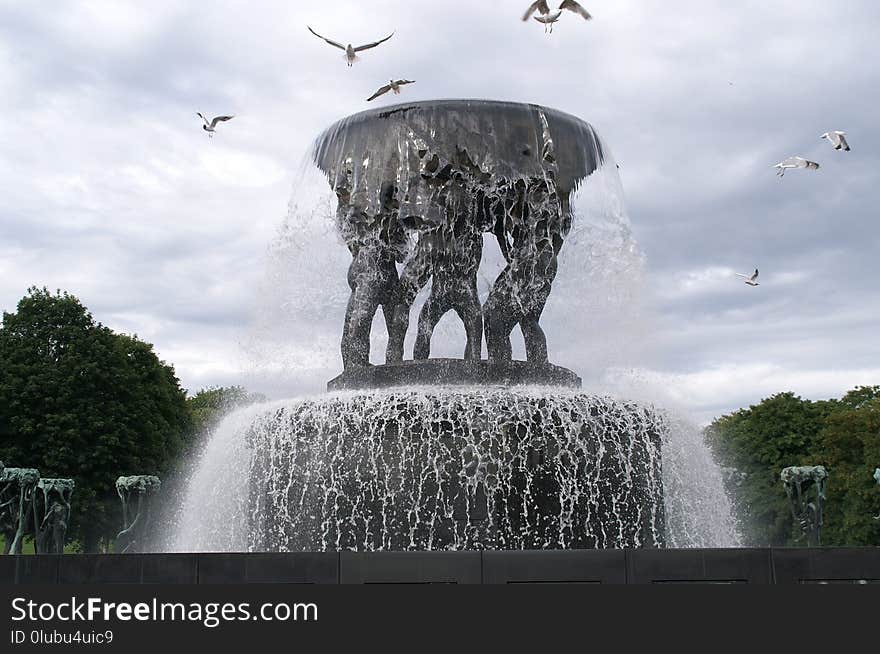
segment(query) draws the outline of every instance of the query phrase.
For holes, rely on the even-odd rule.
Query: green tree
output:
[[[830,545],[880,545],[880,521],[872,519],[880,512],[880,490],[872,476],[875,468],[880,467],[880,386],[859,387],[848,393],[837,403],[835,411],[826,417],[824,426],[819,435],[813,457],[827,467],[829,476],[826,494],[822,543]]]
[[[50,293],[47,289],[30,288],[13,313],[4,313],[0,336],[0,459],[8,465],[39,468],[44,477],[73,477],[77,485],[74,497],[71,536],[80,540],[86,552],[96,550],[102,537],[111,537],[119,529],[115,480],[121,474],[162,474],[171,468],[193,430],[184,394],[172,367],[158,360],[150,345],[132,336],[116,334],[96,321],[77,298],[65,292]]]
[[[756,405],[716,419],[706,430],[706,438],[719,464],[733,472],[728,490],[733,499],[743,536],[747,544],[759,546],[793,544],[795,536],[787,498],[780,481],[781,470],[787,466],[819,464],[811,456],[825,417],[835,405],[831,402],[810,402],[789,392],[775,395]]]
[[[261,402],[267,400],[262,394],[249,392],[241,386],[231,386],[227,387],[210,387],[200,390],[196,395],[187,398],[187,406],[190,412],[195,433],[200,434],[212,429],[223,416],[230,411],[257,402]]]

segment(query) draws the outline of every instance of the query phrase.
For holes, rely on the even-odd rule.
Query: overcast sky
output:
[[[273,397],[319,390],[341,361],[259,375],[251,358],[260,316],[274,315],[264,294],[276,241],[309,143],[328,123],[369,106],[363,100],[391,76],[415,79],[401,100],[470,97],[536,102],[575,114],[595,126],[618,160],[632,234],[645,258],[640,330],[622,332],[641,342],[602,373],[609,381],[624,376],[661,388],[700,421],[788,389],[813,399],[838,396],[854,385],[880,383],[880,203],[877,40],[880,29],[880,5],[874,0],[829,3],[816,0],[585,0],[592,22],[567,14],[549,37],[537,23],[518,20],[528,2],[337,1],[331,4],[291,1],[194,2],[99,0],[33,2],[0,0],[0,308],[10,311],[31,284],[75,293],[103,324],[151,342],[191,392],[208,385],[242,383]],[[397,32],[349,70],[338,52],[307,33],[306,24],[329,37],[358,44]],[[820,171],[794,171],[778,180],[771,165],[795,153],[822,163]],[[237,114],[209,141],[194,112]],[[336,347],[340,332],[320,335],[303,323],[289,329],[307,352],[310,336]],[[853,152],[837,153],[818,136],[833,128],[847,130]],[[761,287],[749,289],[733,274],[761,268]],[[551,340],[551,357],[565,349]]]

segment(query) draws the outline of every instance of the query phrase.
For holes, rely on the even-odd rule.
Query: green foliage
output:
[[[706,438],[717,460],[728,472],[727,484],[737,512],[745,542],[750,545],[793,545],[798,543],[799,532],[793,526],[787,499],[779,476],[784,467],[799,465],[824,465],[829,473],[822,540],[823,544],[850,545],[880,544],[880,526],[872,518],[880,508],[880,494],[872,477],[873,469],[880,465],[880,387],[859,387],[838,400],[812,402],[788,393],[777,394],[756,405],[716,419],[706,430]]]
[[[86,551],[95,549],[100,538],[114,535],[119,526],[115,480],[121,474],[162,474],[170,467],[193,430],[184,395],[172,367],[160,362],[150,346],[134,337],[116,334],[96,321],[75,296],[31,288],[13,313],[4,313],[0,337],[0,459],[10,465],[38,468],[44,477],[70,477],[76,479],[70,537],[81,540]]]
[[[22,548],[22,554],[35,554],[35,545],[32,537],[27,536],[23,539]],[[79,541],[72,541],[65,544],[64,553],[83,553]],[[0,534],[0,552],[4,551],[6,542],[4,534]]]
[[[261,394],[251,393],[239,386],[231,386],[229,387],[211,387],[200,390],[197,394],[187,399],[187,406],[192,417],[193,426],[196,433],[203,433],[212,429],[225,414],[237,408],[257,402],[265,401],[265,397]]]
[[[880,466],[880,386],[857,388],[840,400],[840,408],[828,417],[820,434],[815,453],[829,471],[829,478],[823,534],[823,544],[867,545],[880,545],[880,521],[871,518],[880,512],[880,488],[873,478],[874,469]]]

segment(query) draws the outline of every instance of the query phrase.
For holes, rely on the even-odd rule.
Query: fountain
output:
[[[189,484],[182,522],[170,549],[272,551],[652,548],[681,543],[666,523],[684,524],[680,511],[667,516],[662,451],[675,421],[652,406],[581,391],[581,377],[549,360],[547,336],[541,323],[568,242],[585,218],[575,207],[574,197],[591,176],[614,165],[592,127],[575,117],[541,106],[503,102],[449,100],[408,104],[363,112],[339,121],[317,138],[311,161],[332,194],[331,224],[351,256],[347,277],[349,292],[342,328],[342,372],[327,383],[328,394],[252,407],[230,416],[215,432]],[[461,320],[465,335],[461,357],[431,358],[437,324],[450,310]],[[494,241],[503,260],[483,299],[477,288],[486,246]],[[376,314],[381,307],[387,336],[383,363],[375,363]],[[418,313],[411,360],[404,355],[411,316],[419,296],[426,297]],[[516,361],[510,335],[518,325],[523,337],[525,359]],[[302,295],[320,295],[328,286],[324,269]]]

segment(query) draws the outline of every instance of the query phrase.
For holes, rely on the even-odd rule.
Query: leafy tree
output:
[[[824,465],[829,473],[823,512],[822,543],[826,545],[880,545],[880,521],[872,520],[880,511],[880,493],[872,476],[875,468],[880,466],[880,385],[855,388],[838,400],[811,402],[787,393],[775,395],[754,406],[716,419],[706,430],[707,440],[720,464],[728,471],[728,492],[732,497],[746,542],[756,545],[792,545],[797,543],[798,532],[792,525],[786,497],[779,478],[782,468],[792,465]]]
[[[193,430],[184,394],[172,367],[158,360],[150,345],[133,336],[116,334],[96,321],[76,297],[59,291],[54,294],[45,289],[30,288],[13,313],[4,313],[0,336],[0,459],[8,465],[39,468],[43,477],[72,477],[77,484],[74,496],[71,537],[80,539],[86,552],[96,550],[102,537],[111,537],[119,528],[115,479],[120,475],[165,473]]]
[[[735,486],[730,483],[728,490],[733,499],[744,538],[748,544],[760,546],[794,544],[797,535],[794,531],[787,498],[780,481],[781,470],[788,466],[817,464],[810,455],[817,441],[824,417],[833,408],[833,403],[807,401],[789,392],[775,395],[756,405],[716,419],[706,430],[706,438],[720,464],[734,472],[732,479],[738,482]]]
[[[880,521],[872,519],[880,512],[880,490],[872,476],[875,468],[880,467],[880,386],[858,388],[846,394],[838,403],[838,408],[826,418],[815,449],[815,458],[825,465],[829,472],[823,526],[823,544],[849,545],[880,545]]]
[[[228,387],[209,387],[201,390],[194,396],[187,398],[187,406],[191,414],[195,433],[203,433],[212,429],[223,416],[230,411],[256,402],[261,402],[267,400],[262,394],[249,392],[241,386],[232,386]]]

